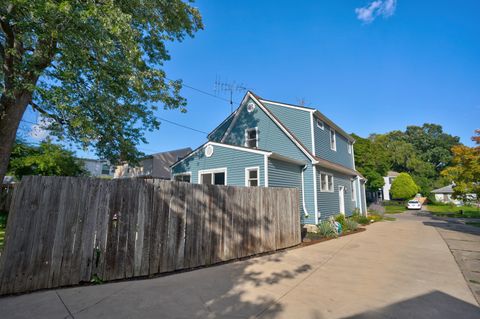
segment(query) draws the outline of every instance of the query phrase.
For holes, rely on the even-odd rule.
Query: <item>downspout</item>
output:
[[[304,214],[304,216],[309,214],[308,213],[305,204],[305,189],[304,176],[304,172],[307,168],[309,166],[305,165],[304,166],[302,169],[301,175],[302,183],[302,206]]]

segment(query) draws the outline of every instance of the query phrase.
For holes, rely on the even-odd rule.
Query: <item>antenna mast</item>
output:
[[[233,97],[234,93],[247,91],[249,89],[246,87],[241,83],[237,84],[235,81],[231,82],[227,81],[223,81],[217,76],[215,81],[214,88],[215,94],[218,95],[221,93],[225,93],[229,94],[229,101],[231,109],[231,112],[233,112]]]

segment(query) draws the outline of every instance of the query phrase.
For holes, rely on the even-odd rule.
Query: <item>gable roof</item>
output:
[[[152,158],[154,162],[153,165],[154,175],[155,177],[168,178],[170,177],[170,165],[176,162],[180,159],[183,158],[193,151],[189,146],[188,148],[184,148],[165,152],[155,153],[147,156],[146,159]]]
[[[319,119],[325,123],[350,141],[354,143],[355,140],[351,135],[346,132],[321,112],[314,108],[307,107],[303,106],[280,102],[268,100],[260,98],[261,103],[262,102],[279,105],[282,106],[312,113],[318,119]]]
[[[232,114],[234,117],[224,135],[222,138],[222,144],[226,137],[231,131],[240,113],[241,108],[244,107],[246,101],[251,98],[262,110],[294,143],[312,162],[313,164],[317,164],[333,170],[347,174],[357,175],[364,178],[358,171],[351,169],[340,164],[335,163],[316,156],[296,137],[294,133],[285,126],[280,119],[271,112],[262,102],[263,101],[270,103],[284,104],[277,102],[269,101],[262,98],[250,91],[248,91],[236,111]],[[348,136],[353,141],[355,140],[327,118],[323,118],[330,126],[330,122],[334,128],[344,135]],[[299,106],[292,105],[292,106],[315,112],[321,113],[316,110]]]
[[[438,189],[432,190],[431,193],[438,194],[452,194],[454,192],[453,189],[453,185],[449,185],[442,187]]]

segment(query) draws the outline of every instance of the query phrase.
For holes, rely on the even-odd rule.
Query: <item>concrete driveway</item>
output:
[[[405,213],[397,216],[397,221],[372,224],[365,232],[299,249],[295,249],[271,255],[199,270],[152,279],[46,291],[12,297],[0,298],[0,317],[5,318],[230,318],[480,318],[480,309],[449,248],[434,224],[429,226],[430,217]]]

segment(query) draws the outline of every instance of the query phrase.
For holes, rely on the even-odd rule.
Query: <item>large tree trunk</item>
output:
[[[31,98],[31,94],[22,94],[12,99],[3,94],[0,100],[0,108],[3,112],[0,115],[0,183],[2,183],[8,168],[9,161],[19,124],[28,105]]]

